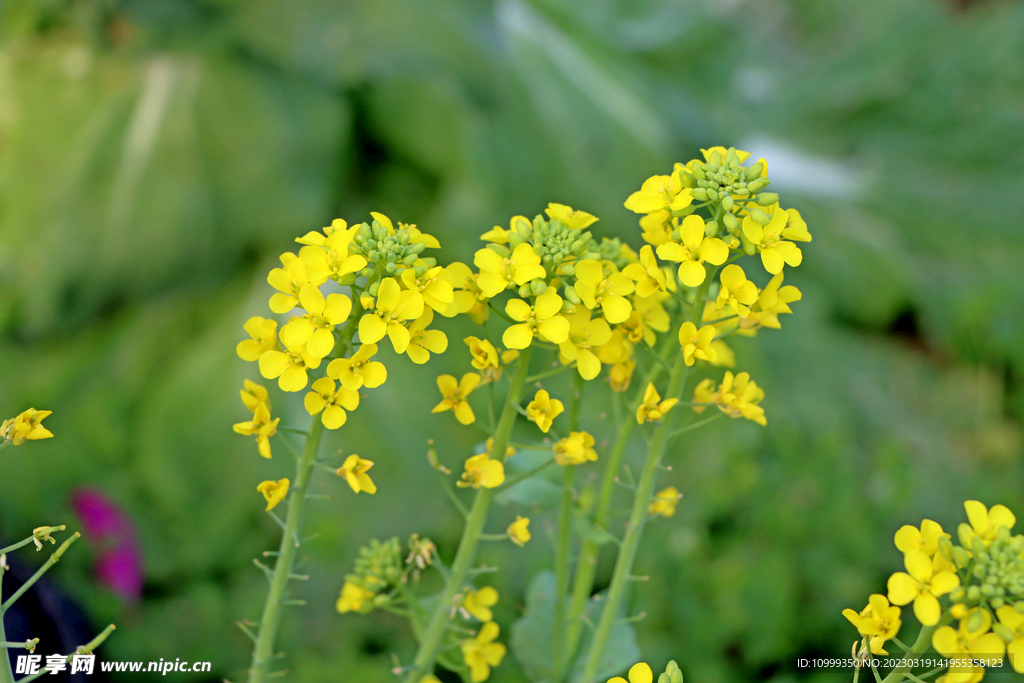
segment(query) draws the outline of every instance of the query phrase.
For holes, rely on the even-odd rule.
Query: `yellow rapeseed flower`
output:
[[[288,252],[280,256],[284,268],[273,268],[268,276],[268,283],[279,291],[271,297],[269,304],[271,309],[274,313],[281,314],[288,312],[300,303],[300,292],[302,287],[307,284],[318,287],[328,280],[329,273],[326,267],[320,267],[316,262],[310,263],[311,250],[315,251],[316,247],[304,247],[298,255]]]
[[[348,581],[343,584],[340,596],[336,603],[336,608],[339,613],[346,613],[351,611],[362,612],[364,613],[372,610],[372,601],[375,595],[372,591]]]
[[[448,346],[448,340],[444,332],[434,329],[426,329],[433,321],[433,309],[424,306],[423,314],[409,325],[410,339],[405,352],[412,361],[417,364],[424,364],[429,361],[431,353],[439,354],[445,352]]]
[[[553,446],[554,458],[558,465],[578,465],[590,461],[596,461],[598,456],[594,448],[595,440],[593,436],[587,432],[572,432],[566,437],[556,442]]]
[[[233,428],[236,433],[247,435],[255,435],[257,438],[258,450],[261,456],[268,459],[272,456],[269,438],[275,434],[280,418],[271,419],[269,408],[266,403],[261,402],[256,405],[252,420],[235,424]]]
[[[757,287],[747,279],[744,272],[740,266],[731,263],[723,269],[720,279],[721,285],[716,304],[717,309],[721,309],[728,305],[740,318],[746,318],[750,311],[749,307],[757,301],[758,296]]]
[[[975,607],[968,616],[960,620],[958,630],[946,625],[941,627],[932,634],[932,646],[943,656],[955,660],[955,665],[951,666],[945,677],[948,683],[966,683],[974,679],[979,670],[974,671],[970,660],[974,658],[988,660],[1002,659],[1006,649],[1004,641],[995,633],[990,631],[992,619],[988,609]],[[977,623],[977,627],[972,631],[968,624],[973,621]]]
[[[458,262],[453,262],[446,267],[444,272],[445,278],[453,285],[453,303],[442,313],[447,317],[453,317],[460,313],[465,313],[477,324],[481,324],[489,318],[489,308],[486,302],[491,298],[485,295],[478,284],[479,275],[475,273],[465,264]]]
[[[417,277],[415,268],[409,268],[403,271],[401,277],[406,289],[419,292],[427,306],[436,311],[443,314],[451,305],[454,300],[454,291],[452,285],[447,279],[441,266],[436,266],[427,270]]]
[[[472,359],[471,363],[473,367],[482,370],[500,367],[499,357],[496,349],[490,341],[480,339],[474,336],[468,336],[464,340],[471,352]]]
[[[348,358],[335,359],[328,366],[326,372],[327,376],[340,381],[345,388],[355,391],[363,387],[376,388],[385,382],[387,377],[387,370],[383,363],[369,360],[379,351],[377,345],[372,343],[364,343],[355,354]]]
[[[313,231],[295,240],[299,243],[320,248],[319,250],[308,250],[304,253],[307,262],[319,271],[327,271],[332,279],[339,280],[344,276],[356,273],[368,265],[366,258],[358,254],[351,254],[349,248],[355,234],[358,230],[358,225],[349,229],[345,220],[335,219],[330,226],[323,228],[323,234]]]
[[[560,345],[568,338],[570,327],[568,320],[559,314],[563,301],[554,288],[549,286],[543,293],[536,297],[535,302],[532,306],[521,299],[510,299],[506,305],[506,314],[519,324],[514,324],[505,330],[502,340],[505,346],[511,349],[525,349],[531,345],[535,337]]]
[[[443,400],[433,408],[432,412],[437,413],[452,410],[457,420],[462,424],[467,425],[475,422],[475,414],[466,399],[479,384],[481,380],[480,375],[472,373],[465,373],[460,381],[457,381],[454,376],[445,374],[438,377],[437,382],[438,387],[443,396]]]
[[[53,411],[37,410],[31,408],[12,418],[4,421],[0,426],[0,440],[10,441],[16,446],[21,445],[27,440],[39,440],[53,437],[53,433],[41,425],[42,420],[51,415]]]
[[[534,280],[546,277],[546,272],[541,263],[540,256],[535,253],[532,245],[525,243],[518,246],[506,257],[489,248],[484,248],[477,251],[474,257],[474,263],[480,271],[477,284],[485,297],[492,298],[512,285],[521,286]]]
[[[1024,673],[1024,614],[1018,611],[1011,605],[1004,605],[996,610],[996,614],[1001,624],[1008,629],[1013,636],[1006,648],[1012,667],[1019,673]]]
[[[266,511],[270,511],[280,503],[286,496],[288,492],[290,483],[286,477],[275,482],[271,480],[264,481],[258,485],[257,491],[263,494],[267,502],[267,506]]]
[[[545,211],[549,218],[553,220],[557,219],[569,228],[570,230],[575,229],[583,230],[599,220],[598,218],[586,212],[579,210],[575,210],[571,207],[566,205],[555,203],[549,203]]]
[[[785,264],[796,268],[802,261],[802,252],[794,243],[783,239],[789,216],[785,211],[777,210],[772,216],[767,226],[763,226],[753,220],[749,215],[743,219],[742,224],[743,235],[752,243],[761,255],[762,262],[766,270],[773,275],[781,272]],[[808,242],[811,237],[807,234]]]
[[[636,367],[636,361],[631,358],[626,360],[612,365],[609,371],[609,380],[612,390],[618,393],[626,391],[630,385],[632,377]]]
[[[490,608],[497,604],[499,597],[498,591],[492,587],[488,586],[476,590],[468,589],[462,603],[462,607],[470,614],[481,622],[488,622],[492,620],[493,614]]]
[[[877,647],[881,647],[884,642],[891,639],[897,635],[901,626],[901,611],[899,607],[891,605],[885,595],[873,594],[869,598],[868,604],[859,614],[851,609],[845,609],[842,613],[857,629],[860,635],[871,637],[873,648],[876,644],[873,639],[878,638]]]
[[[698,330],[694,323],[687,321],[681,325],[678,336],[683,352],[686,365],[693,365],[696,359],[714,362],[717,358],[716,350],[711,346],[717,331],[713,325],[705,325]]]
[[[364,491],[370,494],[375,494],[377,489],[367,473],[375,464],[371,461],[360,458],[357,454],[349,455],[344,464],[335,472],[340,476],[345,478],[347,482],[354,492],[358,493]]]
[[[679,263],[678,274],[679,280],[688,287],[696,287],[702,284],[706,278],[706,270],[703,263],[707,262],[717,266],[723,264],[729,257],[729,247],[720,239],[706,236],[704,219],[699,216],[691,215],[684,218],[680,230],[680,242],[668,241],[657,246],[657,256],[663,259]]]
[[[314,369],[319,367],[322,359],[315,357],[309,353],[305,346],[289,346],[285,343],[285,351],[271,350],[265,352],[260,356],[259,363],[261,375],[265,378],[270,379],[279,378],[279,385],[282,390],[292,392],[299,391],[305,387],[308,382],[307,369]]]
[[[517,515],[516,520],[506,529],[511,541],[522,548],[532,537],[528,529],[530,521],[528,518]]]
[[[293,318],[281,329],[281,339],[287,346],[298,347],[304,345],[311,356],[318,358],[324,358],[333,350],[335,343],[333,332],[336,326],[346,322],[352,307],[352,301],[344,294],[332,293],[325,298],[319,289],[310,284],[305,284],[300,288],[299,297],[302,308],[307,312],[302,316]]]
[[[595,350],[610,342],[612,338],[612,330],[604,318],[591,318],[591,311],[582,307],[577,307],[577,311],[566,317],[570,325],[569,337],[558,346],[562,363],[576,362],[578,372],[583,379],[588,380],[594,379],[601,372],[601,362]]]
[[[246,379],[244,382],[244,387],[240,392],[241,399],[243,403],[249,411],[255,413],[257,406],[261,403],[265,403],[268,409],[270,408],[269,394],[267,389],[263,386]]]
[[[636,294],[641,297],[648,297],[660,292],[667,291],[667,284],[666,273],[658,263],[651,246],[645,244],[640,251],[640,263],[630,263],[621,272],[634,281]]]
[[[591,260],[584,260],[575,265],[576,284],[575,289],[583,303],[590,310],[601,309],[609,324],[618,324],[627,320],[632,310],[632,305],[625,295],[633,293],[635,286],[633,281],[626,275],[618,271],[610,261],[603,262]]]
[[[966,539],[962,538],[961,541],[965,546],[969,546],[969,536],[976,535],[982,542],[987,549],[996,537],[1000,526],[1005,526],[1011,531],[1016,522],[1016,517],[1008,508],[1000,504],[995,505],[990,509],[980,502],[971,500],[963,503],[970,523],[970,533]]]
[[[629,196],[624,204],[625,208],[634,212],[657,216],[660,220],[667,220],[672,212],[681,210],[689,206],[693,200],[689,189],[684,187],[680,179],[678,171],[674,171],[671,175],[658,175],[648,178],[642,185],[640,189]]]
[[[411,337],[409,330],[401,323],[405,320],[415,320],[423,314],[424,300],[420,293],[414,290],[402,290],[395,278],[386,278],[381,281],[376,299],[372,304],[369,311],[361,317],[359,324],[360,341],[365,344],[375,344],[387,335],[397,353],[404,353]]]
[[[306,394],[304,401],[304,407],[310,415],[316,415],[322,413],[321,419],[326,429],[336,429],[345,424],[347,417],[346,411],[355,410],[359,404],[359,395],[357,391],[350,390],[342,385],[336,388],[335,381],[326,377],[318,380],[312,384],[310,392]]]
[[[505,479],[503,461],[491,459],[489,453],[483,453],[468,458],[465,463],[465,470],[461,476],[460,481],[456,482],[459,487],[486,488],[494,488],[501,485]]]
[[[950,538],[950,534],[944,532],[940,524],[928,519],[922,521],[920,529],[910,525],[904,525],[896,533],[894,539],[895,545],[901,552],[906,553],[916,550],[922,551],[931,558],[938,552],[938,544],[941,537]]]
[[[471,679],[472,683],[480,683],[489,677],[491,667],[499,666],[506,653],[506,648],[502,643],[494,642],[499,634],[499,627],[494,621],[485,623],[475,638],[466,640],[461,643],[461,648],[465,663],[470,667]]]
[[[636,415],[637,423],[651,422],[658,421],[678,403],[678,398],[669,398],[663,401],[652,383],[649,383],[645,391],[643,401],[637,410]]]
[[[932,559],[921,550],[912,550],[904,555],[904,563],[909,573],[896,572],[888,580],[888,599],[895,605],[904,605],[914,602],[914,614],[923,626],[932,626],[937,624],[941,615],[941,608],[938,598],[948,593],[960,585],[960,579],[955,573],[948,571],[935,572]]]
[[[614,677],[609,679],[607,683],[653,683],[653,672],[648,664],[642,662],[636,664],[629,669],[628,674],[628,681],[621,677]]]
[[[242,326],[251,338],[238,343],[236,350],[237,356],[246,361],[257,361],[265,351],[277,349],[277,322],[271,319],[266,319],[255,315]]]
[[[674,515],[679,501],[682,499],[682,495],[674,486],[669,486],[655,494],[654,500],[649,505],[647,511],[647,515],[656,515],[664,517],[670,517]]]
[[[526,407],[526,415],[529,420],[535,422],[542,432],[547,433],[552,425],[553,420],[564,411],[564,406],[562,402],[556,399],[550,398],[549,394],[545,389],[538,390],[534,398]]]
[[[708,379],[702,380],[694,390],[694,401],[698,403],[715,403],[721,411],[733,418],[744,418],[755,422],[763,426],[767,424],[763,408],[758,404],[764,398],[764,391],[749,377],[749,373],[744,372],[735,375],[727,370],[720,386],[716,389],[712,380]],[[695,413],[703,413],[705,406],[696,404],[692,409]]]

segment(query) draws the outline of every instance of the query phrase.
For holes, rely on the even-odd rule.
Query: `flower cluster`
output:
[[[847,609],[843,613],[865,639],[864,651],[885,654],[884,643],[897,637],[902,624],[900,606],[913,604],[914,615],[924,628],[931,630],[931,637],[924,644],[954,662],[939,680],[945,683],[975,683],[983,678],[986,664],[1001,660],[1008,652],[1011,666],[1019,673],[1024,673],[1024,535],[1011,535],[1017,518],[1002,504],[989,508],[977,501],[967,501],[964,505],[969,522],[960,524],[957,530],[959,545],[954,545],[950,536],[933,520],[923,520],[919,528],[905,524],[895,534],[895,544],[904,555],[905,572],[896,572],[888,579],[888,595],[872,595],[867,606],[859,613]]]

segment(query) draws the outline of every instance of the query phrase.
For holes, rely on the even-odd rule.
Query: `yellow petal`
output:
[[[374,344],[382,339],[387,332],[387,324],[377,315],[370,313],[362,316],[359,323],[359,333],[360,341],[364,344]]]
[[[504,331],[502,339],[504,345],[510,349],[524,349],[530,346],[534,337],[530,326],[524,323],[511,326]]]
[[[920,591],[918,583],[914,578],[907,574],[902,572],[896,572],[890,576],[887,584],[889,601],[895,605],[905,605],[913,601]]]
[[[915,615],[920,623],[925,626],[933,626],[938,623],[941,616],[941,607],[937,598],[933,595],[929,593],[924,593],[915,598],[913,607]]]
[[[653,673],[649,665],[641,662],[636,664],[630,669],[628,674],[630,683],[652,683],[653,679]]]

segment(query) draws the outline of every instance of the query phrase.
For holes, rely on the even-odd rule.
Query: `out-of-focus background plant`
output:
[[[236,389],[254,370],[234,355],[242,323],[265,305],[265,274],[296,235],[376,210],[436,234],[452,258],[471,259],[477,235],[515,214],[533,215],[553,200],[599,215],[593,232],[640,243],[635,217],[621,203],[644,179],[712,144],[734,145],[770,159],[773,186],[801,211],[815,237],[804,265],[786,279],[805,293],[785,333],[733,346],[767,393],[768,426],[718,424],[673,457],[671,482],[685,494],[676,517],[651,524],[638,570],[653,577],[632,599],[648,616],[637,625],[646,661],[677,660],[692,681],[783,680],[797,655],[842,652],[856,636],[839,612],[881,588],[899,553],[890,540],[900,524],[928,517],[955,528],[964,498],[1022,508],[1024,390],[1024,5],[1015,2],[923,0],[904,2],[521,0],[475,3],[449,1],[8,0],[0,11],[0,416],[32,406],[54,410],[47,427],[62,437],[0,454],[0,535],[12,541],[41,524],[67,522],[91,543],[51,575],[97,624],[118,623],[105,658],[212,660],[211,681],[239,677],[251,645],[231,623],[257,614],[265,579],[249,562],[277,537],[254,486],[278,472],[230,428],[245,416]],[[373,458],[381,493],[367,500],[324,478],[331,501],[317,501],[303,607],[282,636],[295,681],[390,681],[391,651],[409,655],[413,638],[386,619],[337,615],[332,602],[357,549],[372,536],[427,534],[449,555],[456,540],[455,512],[426,478],[425,439],[466,454],[473,435],[428,412],[436,400],[433,377],[455,365],[443,356],[429,369],[408,366],[379,390],[327,445]],[[486,547],[484,559],[500,566],[498,622],[516,618],[524,584],[551,552],[541,515],[530,548]],[[511,656],[491,680],[523,680]],[[142,560],[138,565],[111,571],[111,553]]]

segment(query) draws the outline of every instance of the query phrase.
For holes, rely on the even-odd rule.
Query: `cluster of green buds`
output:
[[[396,536],[384,542],[372,539],[369,546],[362,547],[355,562],[353,574],[346,575],[345,580],[378,595],[373,601],[379,605],[389,597],[384,594],[403,580],[403,561],[401,544]]]
[[[624,244],[620,238],[611,238],[603,237],[599,243],[597,240],[591,240],[587,251],[597,253],[601,259],[611,261],[620,271],[636,259],[630,259],[629,252],[633,251],[625,244],[626,251],[623,250]]]
[[[532,245],[535,253],[541,258],[541,263],[550,276],[570,276],[574,274],[573,262],[580,259],[597,260],[602,258],[601,254],[591,250],[594,241],[590,232],[579,228],[570,228],[557,219],[547,220],[540,214],[534,218],[532,225],[522,220],[515,221],[515,230],[509,232],[509,243],[508,248],[512,250],[524,243]],[[545,282],[539,282],[540,291],[531,291],[529,285],[524,285],[525,291],[519,291],[522,296],[543,293]],[[489,245],[493,248],[500,245]]]
[[[399,223],[394,233],[375,219],[372,224],[362,223],[354,234],[351,249],[353,253],[363,255],[369,263],[359,274],[371,281],[371,294],[376,295],[376,287],[381,278],[401,276],[403,271],[419,263],[416,267],[424,271],[436,265],[436,259],[420,257],[427,245],[421,241],[412,241],[416,234],[411,230],[414,226]],[[418,277],[423,273],[417,272]]]
[[[658,677],[658,683],[683,683],[683,675],[677,664],[674,660],[671,660],[666,667],[666,670]]]
[[[1008,604],[1013,605],[1016,610],[1024,615],[1024,535],[1011,536],[1009,530],[1002,525],[987,548],[982,540],[972,532],[970,525],[962,524],[958,534],[962,545],[954,546],[945,538],[941,538],[939,548],[942,555],[962,569],[968,569],[968,580],[978,580],[969,585],[957,587],[949,596],[955,604],[964,606],[956,611],[976,606],[986,606],[993,610]]]
[[[744,216],[736,214],[741,211],[748,213],[752,219],[762,225],[768,225],[769,216],[756,206],[770,206],[778,202],[778,194],[763,192],[769,184],[768,178],[763,176],[765,165],[763,160],[746,167],[734,148],[729,148],[724,157],[717,151],[712,152],[707,163],[692,163],[689,167],[678,163],[676,168],[683,186],[690,188],[690,195],[697,201],[709,203],[709,209],[715,217],[706,223],[706,232],[709,237],[716,237],[723,226],[731,234],[738,236],[740,232],[740,219]]]

